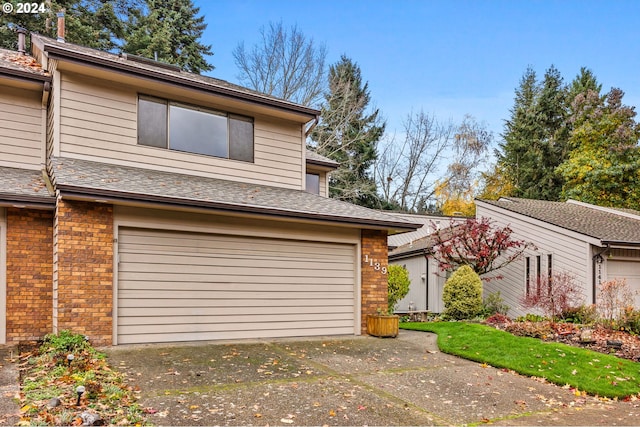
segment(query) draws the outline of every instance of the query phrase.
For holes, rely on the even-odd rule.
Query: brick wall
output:
[[[52,331],[52,245],[53,211],[8,208],[6,220],[6,333],[7,343],[15,343],[25,340],[37,340]]]
[[[375,314],[379,308],[383,310],[387,310],[387,274],[382,273],[384,269],[388,268],[388,257],[387,232],[383,230],[363,230],[361,236],[361,280],[362,284],[361,295],[361,330],[363,334],[366,333],[366,316],[369,314]],[[375,265],[379,262],[379,266]]]
[[[56,274],[54,299],[55,297],[54,323],[58,331],[66,329],[87,335],[95,345],[111,345],[112,339],[113,315],[112,311],[113,291],[113,209],[111,205],[72,201],[58,200],[55,222],[54,258]]]

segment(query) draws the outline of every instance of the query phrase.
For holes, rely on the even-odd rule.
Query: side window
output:
[[[528,297],[531,293],[531,258],[529,257],[525,257],[525,293]]]
[[[252,118],[169,101],[141,95],[138,100],[138,144],[148,146],[249,162],[254,162],[254,123]]]
[[[320,194],[320,178],[319,174],[306,173],[306,186],[305,188],[307,192],[314,194]]]

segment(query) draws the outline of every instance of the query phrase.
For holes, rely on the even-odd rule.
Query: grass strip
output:
[[[432,332],[438,335],[438,345],[441,351],[467,359],[500,368],[509,369],[523,375],[546,378],[549,382],[562,386],[568,386],[592,395],[613,398],[623,398],[640,394],[640,363],[597,352],[560,343],[546,342],[533,338],[515,336],[507,332],[484,325],[459,322],[441,322],[413,323],[400,323],[402,329]]]

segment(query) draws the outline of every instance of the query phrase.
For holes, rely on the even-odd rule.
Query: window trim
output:
[[[189,154],[197,155],[220,159],[236,161],[247,163],[255,163],[255,117],[234,113],[200,105],[158,97],[141,93],[138,93],[136,107],[137,107],[136,130],[137,133],[136,140],[137,145],[152,148],[156,148]],[[173,106],[187,110],[191,110],[220,117],[226,118],[226,157],[199,152],[176,149],[171,147],[171,107]],[[145,144],[140,142],[140,99],[164,105],[166,112],[165,117],[166,121],[165,132],[165,136],[166,140],[164,146]],[[252,146],[251,160],[240,159],[231,157],[231,147],[232,143],[231,130],[231,120],[251,123],[251,148]]]

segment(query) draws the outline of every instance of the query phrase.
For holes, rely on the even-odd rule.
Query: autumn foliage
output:
[[[566,272],[559,272],[547,277],[542,277],[528,289],[528,293],[522,298],[521,303],[524,308],[536,308],[541,310],[546,316],[552,320],[560,318],[566,313],[584,304],[584,296],[582,288],[576,280],[574,276]]]
[[[454,271],[458,266],[469,265],[477,274],[481,276],[499,269],[518,259],[526,249],[534,245],[511,237],[512,231],[508,226],[500,227],[494,225],[490,219],[486,218],[480,219],[468,219],[463,222],[452,223],[448,228],[438,229],[436,224],[431,224],[436,230],[433,235],[435,240],[433,250],[429,255],[435,257],[441,271]],[[489,277],[484,276],[482,280],[490,280],[501,276]]]

